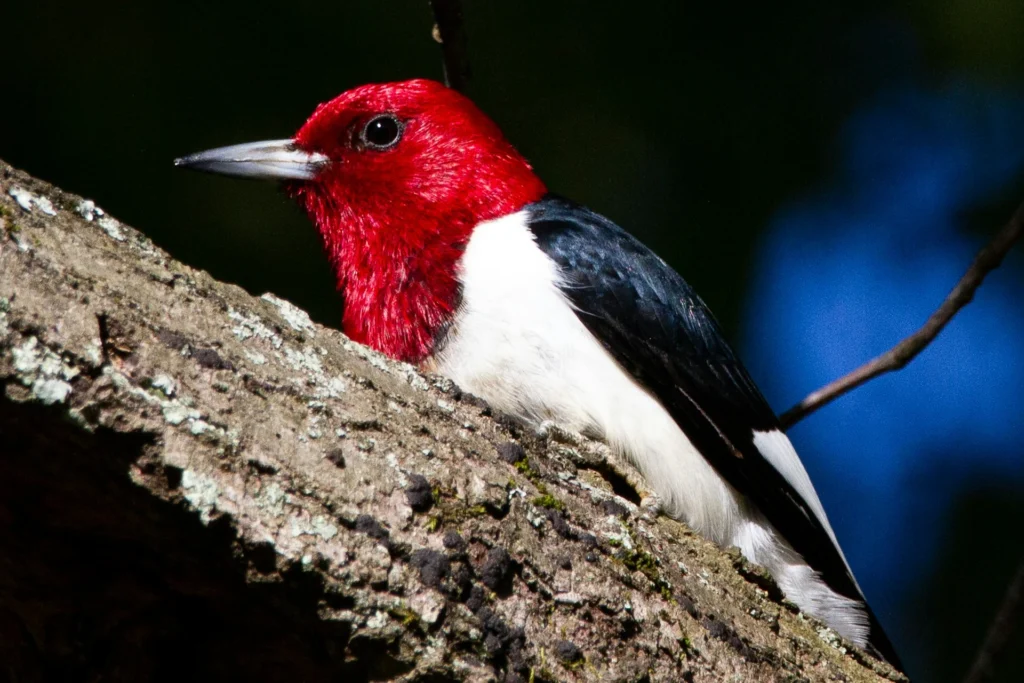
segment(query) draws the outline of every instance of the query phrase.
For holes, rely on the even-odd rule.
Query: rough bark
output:
[[[270,294],[258,298],[173,260],[142,235],[83,201],[0,163],[0,659],[9,680],[189,680],[194,679],[472,681],[877,680],[897,675],[795,610],[762,572],[641,504],[633,477],[598,444],[565,435],[543,438],[525,433],[446,381],[381,357]]]

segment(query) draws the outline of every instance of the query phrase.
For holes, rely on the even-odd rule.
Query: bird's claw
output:
[[[577,447],[583,446],[585,439],[580,433],[566,429],[554,422],[549,420],[545,420],[537,427],[535,432],[538,438]]]

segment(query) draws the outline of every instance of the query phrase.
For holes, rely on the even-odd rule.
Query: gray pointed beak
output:
[[[293,140],[285,139],[241,144],[213,149],[174,159],[174,165],[208,172],[248,178],[283,180],[312,180],[329,162],[329,158],[320,153],[303,151],[297,148]]]

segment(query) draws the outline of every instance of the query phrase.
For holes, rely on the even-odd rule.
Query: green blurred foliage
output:
[[[976,75],[999,81],[1019,82],[1024,74],[1024,51],[1021,32],[1024,27],[1024,3],[1019,0],[915,0],[913,11],[915,18],[920,22],[922,33],[935,60],[943,67],[957,69],[969,69]]]

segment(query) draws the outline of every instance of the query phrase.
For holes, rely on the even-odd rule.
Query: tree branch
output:
[[[463,12],[461,0],[430,0],[435,19],[433,38],[440,44],[442,52],[444,77],[446,85],[460,92],[464,92],[470,76],[467,48],[467,35],[464,28]]]
[[[1015,622],[1019,615],[1021,605],[1024,600],[1024,562],[1022,562],[1008,587],[999,610],[994,618],[984,641],[963,683],[982,683],[992,677],[994,662],[1005,647],[1013,630]]]
[[[976,291],[990,272],[998,267],[1024,230],[1024,204],[1021,204],[1011,219],[976,256],[969,268],[941,305],[918,331],[904,339],[894,347],[853,371],[810,394],[799,403],[781,415],[780,420],[784,428],[788,429],[802,419],[842,395],[880,375],[903,368],[934,340],[955,315],[972,300]]]
[[[0,663],[17,680],[43,680],[57,668],[70,680],[186,679],[198,667],[212,678],[255,680],[538,681],[718,679],[905,680],[885,665],[822,634],[820,623],[794,615],[760,571],[671,521],[615,495],[605,448],[584,438],[570,444],[519,433],[441,377],[426,377],[312,322],[303,311],[269,294],[258,298],[175,261],[141,234],[76,197],[0,164],[0,555],[18,562],[0,562]]]

